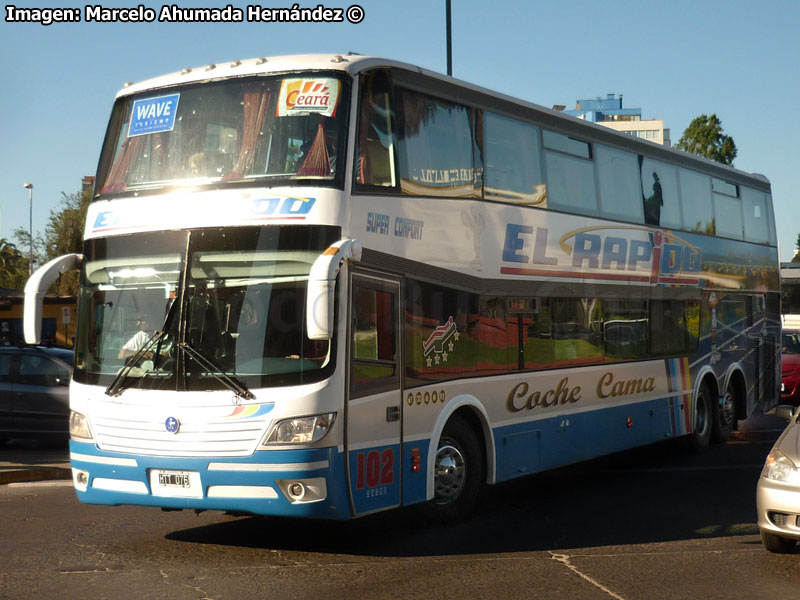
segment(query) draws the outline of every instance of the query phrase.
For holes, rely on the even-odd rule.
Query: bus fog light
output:
[[[86,491],[89,481],[89,472],[84,470],[76,469],[73,468],[72,471],[73,479],[73,483],[75,488],[80,491]]]
[[[301,500],[305,494],[305,488],[302,483],[296,482],[289,485],[288,491],[290,496],[297,501]]]
[[[327,495],[327,487],[325,478],[309,478],[311,479],[291,480],[276,480],[276,484],[290,503],[296,504],[317,502],[326,499]]]

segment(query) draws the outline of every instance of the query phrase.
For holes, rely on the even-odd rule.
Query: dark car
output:
[[[800,404],[800,332],[796,330],[791,330],[783,329],[782,334],[781,367],[782,372],[781,395],[781,401],[796,404]]]
[[[72,370],[73,350],[32,346],[28,347],[0,347],[0,440],[16,438],[68,438],[69,403],[68,386]]]

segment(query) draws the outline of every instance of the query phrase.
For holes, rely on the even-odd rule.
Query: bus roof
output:
[[[714,176],[731,178],[738,181],[750,179],[749,183],[763,189],[769,189],[770,185],[768,178],[761,174],[746,172],[703,157],[678,150],[647,140],[636,137],[517,98],[414,65],[385,58],[350,54],[312,54],[265,57],[233,61],[190,68],[137,83],[128,83],[117,93],[117,98],[146,91],[178,85],[258,75],[280,74],[296,71],[339,71],[354,76],[363,71],[380,67],[398,69],[415,73],[486,96],[536,112],[548,123],[571,134],[579,135],[590,140],[624,146],[629,149],[640,148],[642,153],[663,158],[668,161],[712,172]]]

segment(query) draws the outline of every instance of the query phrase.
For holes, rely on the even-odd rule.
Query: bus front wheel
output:
[[[419,507],[427,519],[442,522],[453,522],[461,520],[469,514],[477,502],[483,479],[483,464],[481,450],[475,433],[465,420],[456,415],[447,422],[437,446],[434,469],[434,498]]]

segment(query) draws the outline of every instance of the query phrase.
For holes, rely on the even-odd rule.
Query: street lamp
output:
[[[23,187],[29,190],[30,211],[29,216],[29,278],[32,274],[33,258],[33,248],[32,225],[32,200],[33,184],[29,182],[26,182]]]
[[[447,75],[452,77],[452,23],[451,0],[446,0],[446,29],[447,63]]]

